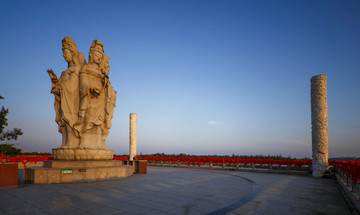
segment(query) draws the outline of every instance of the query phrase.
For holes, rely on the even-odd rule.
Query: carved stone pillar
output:
[[[313,162],[312,166],[313,170],[313,176],[317,177],[321,177],[328,168],[328,133],[327,110],[327,77],[324,75],[318,75],[311,78],[311,112],[312,134],[312,150]]]
[[[130,151],[129,160],[132,161],[134,157],[137,153],[136,154],[137,148],[136,150],[137,142],[137,133],[136,129],[137,119],[137,115],[134,113],[130,113],[130,147]]]

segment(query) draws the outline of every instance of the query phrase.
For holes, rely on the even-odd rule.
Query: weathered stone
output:
[[[327,110],[327,77],[324,75],[318,75],[311,78],[311,113],[312,133],[312,137],[313,169],[313,176],[318,177],[322,176],[328,168],[328,133]]]
[[[62,145],[52,151],[56,160],[101,160],[112,159],[113,151],[107,148],[105,142],[111,127],[111,122],[116,101],[116,91],[113,90],[108,76],[110,67],[109,62],[110,58],[104,54],[104,46],[100,41],[94,40],[90,48],[89,57],[89,63],[86,64],[84,56],[78,49],[73,39],[67,37],[62,40],[63,50],[63,55],[68,64],[68,68],[64,71],[59,79],[53,71],[49,68],[48,73],[52,82],[52,88],[51,92],[55,97],[55,103],[56,121],[58,125],[60,134],[62,132]]]
[[[47,70],[52,82],[52,88],[51,92],[55,97],[55,103],[56,121],[59,127],[59,132],[62,133],[62,146],[52,150],[55,160],[44,162],[44,167],[31,167],[25,169],[25,179],[34,183],[67,183],[88,181],[105,180],[109,179],[127,177],[133,174],[133,166],[127,165],[123,165],[123,161],[118,161],[112,160],[114,151],[107,148],[105,142],[111,127],[111,122],[116,101],[116,91],[114,91],[109,80],[109,57],[105,55],[103,45],[100,41],[96,40],[92,43],[89,54],[89,63],[86,64],[84,56],[79,52],[73,39],[68,37],[63,39],[63,54],[65,59],[68,63],[68,68],[64,71],[59,79],[51,69]]]
[[[58,160],[108,160],[113,158],[113,155],[114,151],[109,149],[83,149],[77,148],[75,149],[59,148],[57,149],[53,149],[53,154],[55,159]]]
[[[50,161],[45,161],[43,166],[46,168],[68,168],[69,166],[73,168],[84,168],[103,167],[111,167],[120,166],[124,163],[122,161],[116,160],[111,160],[93,161],[91,160],[87,161],[83,160],[77,161],[69,161],[57,160],[54,160]]]
[[[136,126],[137,122],[137,115],[134,113],[130,113],[130,147],[130,151],[129,160],[131,160],[132,162],[133,158],[137,155],[137,136]]]
[[[64,58],[68,63],[68,68],[64,71],[59,79],[51,69],[47,70],[52,82],[52,88],[51,92],[55,97],[55,103],[56,121],[58,125],[60,134],[62,132],[62,145],[54,150],[53,148],[54,161],[45,161],[43,167],[31,167],[25,169],[25,179],[34,183],[67,183],[88,181],[105,180],[109,179],[127,177],[133,174],[133,166],[127,165],[122,165],[123,161],[118,161],[112,160],[114,151],[107,148],[105,142],[111,127],[111,122],[116,101],[116,91],[113,90],[108,76],[110,67],[109,62],[110,58],[104,54],[104,48],[102,43],[98,40],[94,40],[90,48],[89,57],[89,63],[86,64],[83,54],[79,52],[73,39],[67,37],[62,40]]]
[[[63,183],[82,182],[86,182],[102,180],[108,180],[127,177],[133,175],[133,165],[105,166],[101,166],[95,165],[96,167],[68,167],[72,165],[71,164],[65,168],[61,167],[54,168],[40,167],[34,167],[26,168],[26,180],[30,181],[35,184],[40,184]],[[66,169],[70,169],[72,173],[64,173],[63,170]],[[62,161],[65,162],[72,162],[70,161]],[[98,160],[93,162],[99,162]],[[78,162],[77,160],[73,162]]]

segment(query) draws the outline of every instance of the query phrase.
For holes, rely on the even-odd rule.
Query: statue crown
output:
[[[65,37],[62,41],[63,51],[64,49],[68,49],[71,50],[76,56],[78,52],[78,50],[74,40],[73,39],[69,37]]]
[[[90,51],[91,53],[97,51],[103,53],[104,53],[104,47],[102,42],[98,40],[94,40],[90,48]]]

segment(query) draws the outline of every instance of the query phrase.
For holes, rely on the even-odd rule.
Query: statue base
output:
[[[122,161],[111,160],[97,161],[60,161],[55,160],[51,161],[45,161],[43,167],[33,167],[25,168],[25,181],[28,181],[34,184],[44,184],[63,183],[86,182],[98,181],[111,180],[115,179],[124,178],[133,175],[133,165],[124,165]]]
[[[90,149],[70,148],[64,148],[60,147],[56,149],[51,150],[53,151],[53,155],[55,160],[105,160],[111,160],[113,157],[114,151],[109,149]]]

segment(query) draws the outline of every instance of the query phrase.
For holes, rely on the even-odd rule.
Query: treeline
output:
[[[52,156],[52,153],[50,152],[37,152],[33,151],[35,152],[21,151],[21,155],[32,155],[47,156]]]
[[[335,158],[330,158],[328,159],[332,161],[339,160],[348,161],[352,160],[356,161],[354,160],[360,160],[360,157],[333,157]]]
[[[279,160],[292,159],[296,159],[289,156],[285,157],[280,154],[278,155],[234,155],[236,154],[228,155],[194,155],[182,153],[178,154],[167,154],[163,153],[149,154],[142,154],[142,153],[138,156],[143,157],[165,157],[163,158],[174,157],[172,158],[180,157],[205,158],[211,157],[214,158],[231,158],[250,159],[270,159]],[[126,154],[124,155],[117,155],[115,156],[122,157],[126,157],[130,155]],[[303,159],[307,159],[309,158],[305,158]]]

